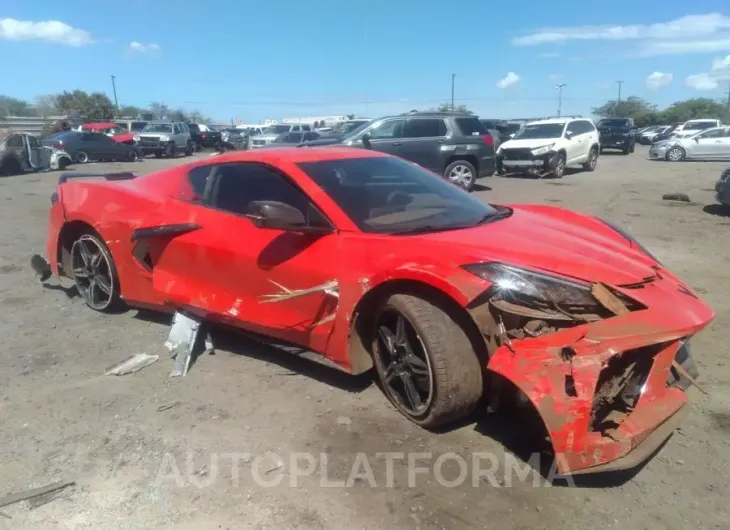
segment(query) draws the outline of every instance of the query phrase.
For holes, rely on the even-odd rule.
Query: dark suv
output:
[[[599,121],[596,126],[599,132],[600,138],[600,148],[602,153],[604,149],[616,149],[620,150],[625,154],[633,153],[635,149],[636,137],[636,128],[633,119],[629,118],[606,118]]]
[[[341,139],[325,138],[308,143],[309,146],[340,144],[369,149],[394,155],[409,160],[441,175],[467,190],[471,190],[477,178],[493,175],[495,170],[495,157],[494,140],[477,116],[465,113],[453,112],[412,112],[401,115],[385,117],[368,122]]]

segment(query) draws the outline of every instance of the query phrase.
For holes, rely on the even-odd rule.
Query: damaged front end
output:
[[[463,268],[492,284],[466,307],[486,340],[490,356],[488,371],[507,379],[519,389],[523,400],[529,400],[541,417],[550,436],[559,472],[566,475],[634,468],[645,460],[671,435],[687,410],[685,388],[696,376],[686,339],[707,325],[714,316],[711,309],[671,276],[656,275],[627,286],[611,286],[601,283],[589,283],[499,263],[477,263]]]

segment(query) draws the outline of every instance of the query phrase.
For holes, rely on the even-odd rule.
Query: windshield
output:
[[[598,126],[601,127],[629,127],[630,125],[629,120],[625,119],[605,119],[599,121]]]
[[[172,124],[147,124],[141,132],[148,133],[172,133],[173,129]]]
[[[541,124],[527,124],[514,135],[513,139],[545,139],[558,138],[562,137],[563,131],[565,124],[563,123],[545,123]]]
[[[371,125],[372,121],[367,121],[347,132],[346,135],[345,140],[356,137],[360,134]],[[339,131],[342,132],[342,130]]]
[[[717,123],[713,121],[714,122],[699,122],[689,123],[684,126],[682,130],[702,130],[718,126]]]
[[[369,124],[371,122],[368,120],[361,120],[357,121],[352,121],[344,123],[340,128],[338,132],[345,134],[350,134],[361,129],[365,125]]]
[[[280,124],[282,125],[274,125],[270,126],[263,130],[263,134],[277,134],[277,135],[282,133],[287,132],[291,129],[291,125]]]
[[[504,126],[504,127],[509,134],[512,134],[517,132],[522,128],[524,124],[522,123],[509,123]]]
[[[374,233],[394,233],[410,231],[431,232],[472,227],[499,213],[497,209],[480,201],[462,189],[413,163],[391,157],[369,157],[362,158],[308,162],[298,164],[338,205],[363,232]]]

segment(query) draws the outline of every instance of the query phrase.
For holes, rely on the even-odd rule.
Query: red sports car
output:
[[[62,179],[52,198],[47,249],[51,272],[72,278],[89,307],[102,312],[120,304],[183,312],[304,347],[354,375],[374,368],[388,398],[403,415],[421,426],[432,427],[462,418],[481,404],[496,403],[500,389],[538,411],[550,436],[561,474],[632,468],[646,459],[672,432],[688,408],[686,390],[694,371],[687,342],[714,319],[713,310],[626,232],[598,218],[550,206],[484,204],[456,186],[410,162],[380,153],[342,147],[245,151],[216,156],[135,178],[130,174],[107,175],[104,179]]]
[[[97,132],[109,136],[119,143],[124,143],[132,145],[134,144],[134,135],[131,133],[125,130],[115,123],[102,122],[98,123],[87,123],[81,126],[82,131]]]

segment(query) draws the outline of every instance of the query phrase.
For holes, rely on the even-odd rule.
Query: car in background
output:
[[[373,120],[369,118],[357,118],[337,123],[331,130],[330,135],[335,136],[344,137],[350,134],[357,129],[366,124],[371,122]]]
[[[260,148],[275,142],[279,135],[291,132],[311,132],[311,126],[307,124],[272,124],[264,129],[262,133],[252,138],[250,145],[251,148]]]
[[[692,136],[699,131],[722,126],[721,121],[716,119],[692,119],[694,120],[689,120],[677,127],[672,136],[678,138]]]
[[[87,123],[80,126],[80,131],[95,132],[105,134],[118,142],[133,145],[134,143],[134,134],[129,132],[115,123],[105,122],[99,122],[97,123]]]
[[[135,134],[141,132],[144,128],[149,122],[145,120],[116,120],[115,123],[117,125],[128,132]]]
[[[722,205],[726,207],[730,207],[730,167],[723,171],[720,178],[717,182],[715,187],[716,193],[716,200]]]
[[[250,137],[259,135],[263,133],[265,126],[253,126],[245,127],[237,126],[236,129],[241,130]]]
[[[500,144],[510,139],[514,132],[510,132],[510,128],[508,123],[506,120],[488,119],[480,119],[480,120],[494,138],[496,148]],[[492,132],[496,132],[496,135]]]
[[[211,127],[205,124],[197,123],[187,123],[191,139],[197,152],[205,148],[212,148],[220,151],[222,144],[222,133]]]
[[[104,134],[93,132],[64,131],[50,136],[42,140],[42,145],[67,152],[72,160],[81,164],[94,161],[136,161],[140,155],[140,149],[136,146],[118,142]]]
[[[0,130],[0,177],[16,175],[28,172],[63,169],[72,163],[70,156],[65,151],[49,146],[44,146],[36,136],[13,130]]]
[[[249,148],[249,136],[247,135],[245,130],[233,127],[229,127],[221,130],[222,148],[224,151],[231,150],[244,150]]]
[[[702,159],[706,160],[717,159],[730,159],[730,125],[696,131],[692,136],[679,136],[653,144],[649,152],[650,158],[677,162],[690,159]]]
[[[561,178],[567,166],[580,164],[586,172],[595,170],[600,152],[599,134],[592,121],[579,117],[561,117],[545,119],[527,123],[508,141],[501,145],[497,152],[497,171],[499,175],[514,174],[529,174],[541,177],[550,176]]]
[[[681,124],[674,124],[669,126],[659,133],[652,137],[652,144],[673,138],[677,129]]]
[[[194,147],[188,126],[183,122],[170,122],[162,121],[160,122],[149,122],[145,127],[135,138],[144,155],[153,154],[158,157],[166,156],[171,157],[175,157],[179,152],[184,152],[185,156],[193,155]]]
[[[596,125],[599,132],[601,153],[606,149],[613,149],[620,150],[625,155],[635,152],[636,134],[636,127],[632,118],[614,118],[602,118]]]
[[[672,126],[668,125],[656,125],[641,130],[636,133],[636,141],[643,145],[650,145],[662,134],[671,130]]]
[[[493,175],[495,170],[495,160],[494,139],[475,115],[459,112],[411,112],[372,120],[362,125],[343,138],[324,137],[307,145],[312,147],[338,144],[369,149],[394,155],[416,163],[448,179],[453,183],[467,190],[471,190],[477,179]]]
[[[308,132],[290,132],[281,134],[272,142],[263,147],[265,148],[288,147],[300,145],[320,139],[322,137],[317,132],[312,131]]]

